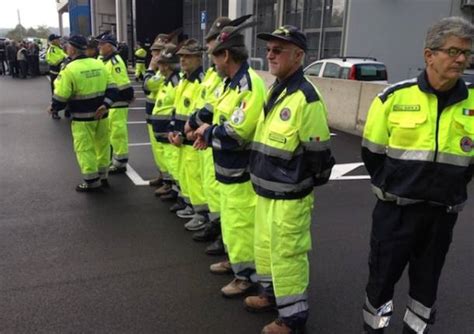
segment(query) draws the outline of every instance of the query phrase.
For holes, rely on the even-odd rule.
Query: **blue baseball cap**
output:
[[[118,44],[116,39],[114,35],[110,34],[104,34],[97,38],[97,41],[100,43],[108,43],[114,46],[115,47],[117,47]]]

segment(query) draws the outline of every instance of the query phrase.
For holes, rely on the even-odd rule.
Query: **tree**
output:
[[[20,24],[18,24],[14,29],[9,31],[6,35],[7,38],[18,41],[23,40],[27,35],[27,30]]]
[[[37,33],[35,37],[47,39],[51,32],[48,27],[44,25],[42,27],[41,25],[37,27],[36,31]]]

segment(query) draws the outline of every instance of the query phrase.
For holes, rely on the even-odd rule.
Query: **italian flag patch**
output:
[[[474,116],[474,109],[463,109],[463,115],[466,116]]]

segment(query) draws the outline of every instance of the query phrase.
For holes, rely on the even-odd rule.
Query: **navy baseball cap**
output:
[[[48,37],[48,41],[53,41],[53,40],[61,38],[61,36],[54,34],[50,34]]]
[[[299,47],[305,51],[307,50],[307,42],[306,35],[302,32],[297,27],[290,25],[285,25],[278,28],[271,33],[261,33],[257,34],[257,38],[267,41],[272,40],[282,40],[293,44]]]
[[[118,44],[116,39],[114,35],[110,34],[105,34],[97,38],[98,42],[101,43],[108,43],[114,46],[115,47],[117,47]]]
[[[80,50],[86,50],[88,43],[87,39],[84,36],[80,35],[73,35],[68,38],[67,42],[74,47]]]

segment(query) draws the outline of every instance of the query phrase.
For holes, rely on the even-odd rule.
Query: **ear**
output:
[[[230,53],[228,49],[224,50],[224,59],[225,63],[228,63],[230,60]]]
[[[432,63],[432,60],[434,53],[435,52],[428,48],[425,48],[424,51],[424,56],[425,64],[428,65]]]

